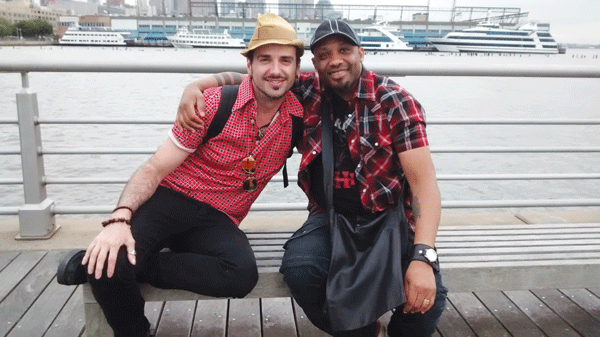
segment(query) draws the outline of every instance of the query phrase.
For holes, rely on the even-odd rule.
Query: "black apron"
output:
[[[403,285],[401,256],[403,247],[407,248],[407,221],[404,214],[402,197],[396,207],[390,207],[375,219],[368,221],[354,220],[350,222],[342,215],[335,212],[333,205],[333,141],[331,116],[322,116],[322,134],[324,186],[330,225],[332,252],[326,289],[327,308],[333,331],[343,331],[354,330],[371,324],[388,311],[401,305],[406,301]]]

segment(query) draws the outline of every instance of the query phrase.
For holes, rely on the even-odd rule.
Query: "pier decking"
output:
[[[449,293],[448,307],[438,327],[438,336],[600,336],[600,287],[585,289],[554,289],[523,291]],[[56,281],[55,274],[59,259],[64,250],[37,250],[33,251],[0,251],[0,336],[62,336],[85,336],[84,316],[81,289],[59,285]],[[150,302],[146,303],[146,313],[155,328],[156,336],[263,336],[284,337],[328,336],[311,325],[299,307],[289,298],[267,298],[263,299],[219,299],[206,301]]]

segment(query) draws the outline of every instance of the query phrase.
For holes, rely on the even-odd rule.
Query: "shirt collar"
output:
[[[367,70],[363,65],[361,74],[359,78],[359,83],[357,92],[356,97],[360,99],[363,99],[371,101],[375,101],[375,88],[373,79],[375,75],[372,71]]]

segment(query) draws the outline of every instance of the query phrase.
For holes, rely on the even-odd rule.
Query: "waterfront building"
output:
[[[20,21],[24,21],[38,19],[44,20],[48,22],[56,29],[60,16],[65,15],[67,11],[42,7],[32,4],[30,0],[19,0],[15,1],[0,1],[0,18],[4,18],[11,24],[15,24]]]

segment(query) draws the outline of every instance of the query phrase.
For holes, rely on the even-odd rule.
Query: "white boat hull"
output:
[[[430,38],[429,40],[436,48],[439,52],[477,52],[500,53],[521,53],[544,54],[558,54],[558,48],[543,48],[507,47],[485,46],[474,46],[455,44],[450,45],[444,43],[448,41],[443,38]]]
[[[445,52],[475,52],[498,53],[519,53],[542,54],[558,54],[559,50],[558,45],[548,31],[542,31],[537,29],[537,24],[531,23],[525,24],[515,29],[505,29],[500,27],[500,25],[491,23],[480,23],[477,27],[449,33],[441,38],[428,38],[429,42],[435,46],[438,51]]]
[[[124,41],[115,43],[103,42],[97,42],[93,43],[77,41],[71,41],[67,42],[60,40],[59,41],[59,45],[80,46],[125,46],[128,44]]]
[[[175,35],[167,36],[168,41],[176,48],[235,48],[242,49],[246,48],[246,45],[242,39],[236,38],[232,38],[225,30],[225,33],[214,33],[204,29],[193,30],[191,33],[183,26]]]

